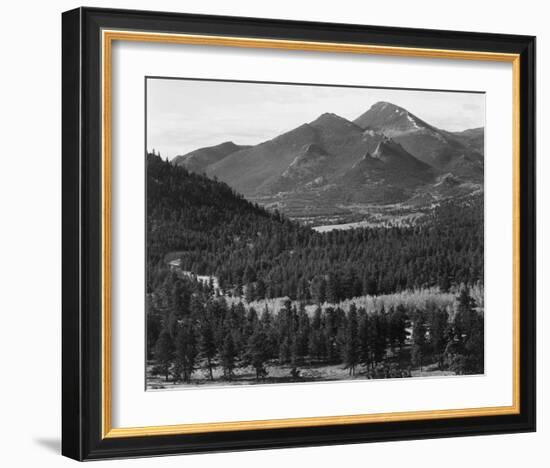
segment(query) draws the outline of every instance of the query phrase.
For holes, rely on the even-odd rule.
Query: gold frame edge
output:
[[[101,438],[116,438],[163,435],[193,434],[247,430],[312,427],[382,422],[390,422],[520,414],[519,363],[519,318],[520,314],[519,277],[519,218],[520,214],[519,201],[520,117],[519,111],[520,99],[520,54],[437,49],[432,49],[354,44],[300,41],[205,35],[193,35],[104,29],[101,34],[102,68],[101,72],[102,178],[102,268],[101,327],[102,371],[101,393],[102,409]],[[512,406],[506,406],[348,415],[260,420],[182,424],[174,425],[112,428],[111,357],[111,139],[111,112],[112,108],[111,57],[112,44],[113,40],[141,42],[156,42],[178,44],[311,51],[428,58],[508,62],[512,64],[513,84],[512,94],[513,104],[512,128],[513,136],[513,343],[513,375]]]

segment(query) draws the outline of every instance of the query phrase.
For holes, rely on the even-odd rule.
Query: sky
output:
[[[170,159],[202,147],[217,145],[226,141],[232,141],[237,144],[254,145],[273,138],[302,124],[312,121],[325,112],[331,112],[353,121],[378,101],[386,101],[402,107],[432,125],[445,130],[458,131],[485,125],[485,95],[476,93],[370,88],[355,88],[320,86],[208,81],[148,78],[147,83],[147,150],[154,149]]]

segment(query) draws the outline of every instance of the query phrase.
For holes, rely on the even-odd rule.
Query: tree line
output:
[[[175,273],[168,273],[162,286],[150,297],[148,307],[148,358],[155,363],[151,373],[163,376],[166,382],[191,382],[193,378],[214,380],[214,370],[219,368],[218,379],[232,381],[236,368],[252,368],[258,381],[269,378],[269,366],[286,366],[289,370],[288,380],[300,380],[300,369],[314,365],[342,365],[352,377],[359,373],[367,378],[409,377],[413,368],[423,370],[427,365],[459,374],[475,374],[484,372],[483,315],[470,295],[467,287],[463,288],[457,298],[455,310],[449,311],[428,303],[425,309],[400,306],[369,312],[352,304],[347,312],[338,307],[317,307],[310,318],[303,305],[297,306],[287,300],[282,308],[276,312],[265,309],[260,311],[241,302],[229,305],[223,297],[217,297],[209,286],[190,278],[179,278]]]

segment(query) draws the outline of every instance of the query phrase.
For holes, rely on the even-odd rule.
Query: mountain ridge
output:
[[[237,151],[249,147],[244,145],[238,145],[231,141],[227,141],[217,145],[207,147],[203,147],[186,154],[174,157],[171,162],[176,165],[182,166],[194,172],[203,172],[208,166],[217,162]]]
[[[247,198],[264,205],[303,215],[327,207],[328,211],[359,203],[389,204],[402,203],[412,200],[416,206],[423,199],[427,206],[439,200],[482,190],[483,172],[483,127],[457,132],[450,132],[436,128],[400,106],[380,100],[353,121],[330,112],[323,113],[313,120],[256,145],[246,147],[227,142],[211,147],[201,148],[181,157],[175,164],[183,165],[191,171],[200,172],[223,181]],[[439,176],[449,173],[458,184],[440,184]]]

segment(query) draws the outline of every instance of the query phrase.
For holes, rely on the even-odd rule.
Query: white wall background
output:
[[[62,0],[54,3],[33,1],[5,3],[2,10],[0,96],[0,140],[2,161],[0,172],[0,357],[0,464],[10,467],[26,466],[57,467],[73,463],[59,455],[60,434],[61,180],[60,143],[61,56],[60,52],[61,12],[82,5],[77,1]],[[190,467],[239,466],[333,466],[345,463],[361,465],[397,467],[401,465],[431,467],[497,466],[501,468],[522,466],[545,467],[550,458],[546,441],[550,441],[550,417],[544,399],[550,373],[542,371],[548,360],[550,347],[542,340],[546,322],[543,309],[550,303],[550,294],[544,284],[550,265],[548,250],[543,248],[542,241],[550,220],[545,204],[550,200],[550,188],[542,182],[550,176],[550,166],[544,158],[550,149],[546,131],[550,58],[549,51],[550,34],[545,3],[535,0],[488,2],[462,0],[451,5],[432,0],[379,2],[296,0],[262,2],[251,0],[195,0],[179,1],[112,0],[85,2],[89,6],[164,10],[198,13],[357,23],[381,25],[529,34],[538,35],[538,217],[538,272],[538,393],[538,433],[532,434],[370,444],[317,448],[251,452],[106,462],[111,466],[179,466],[183,463]]]

